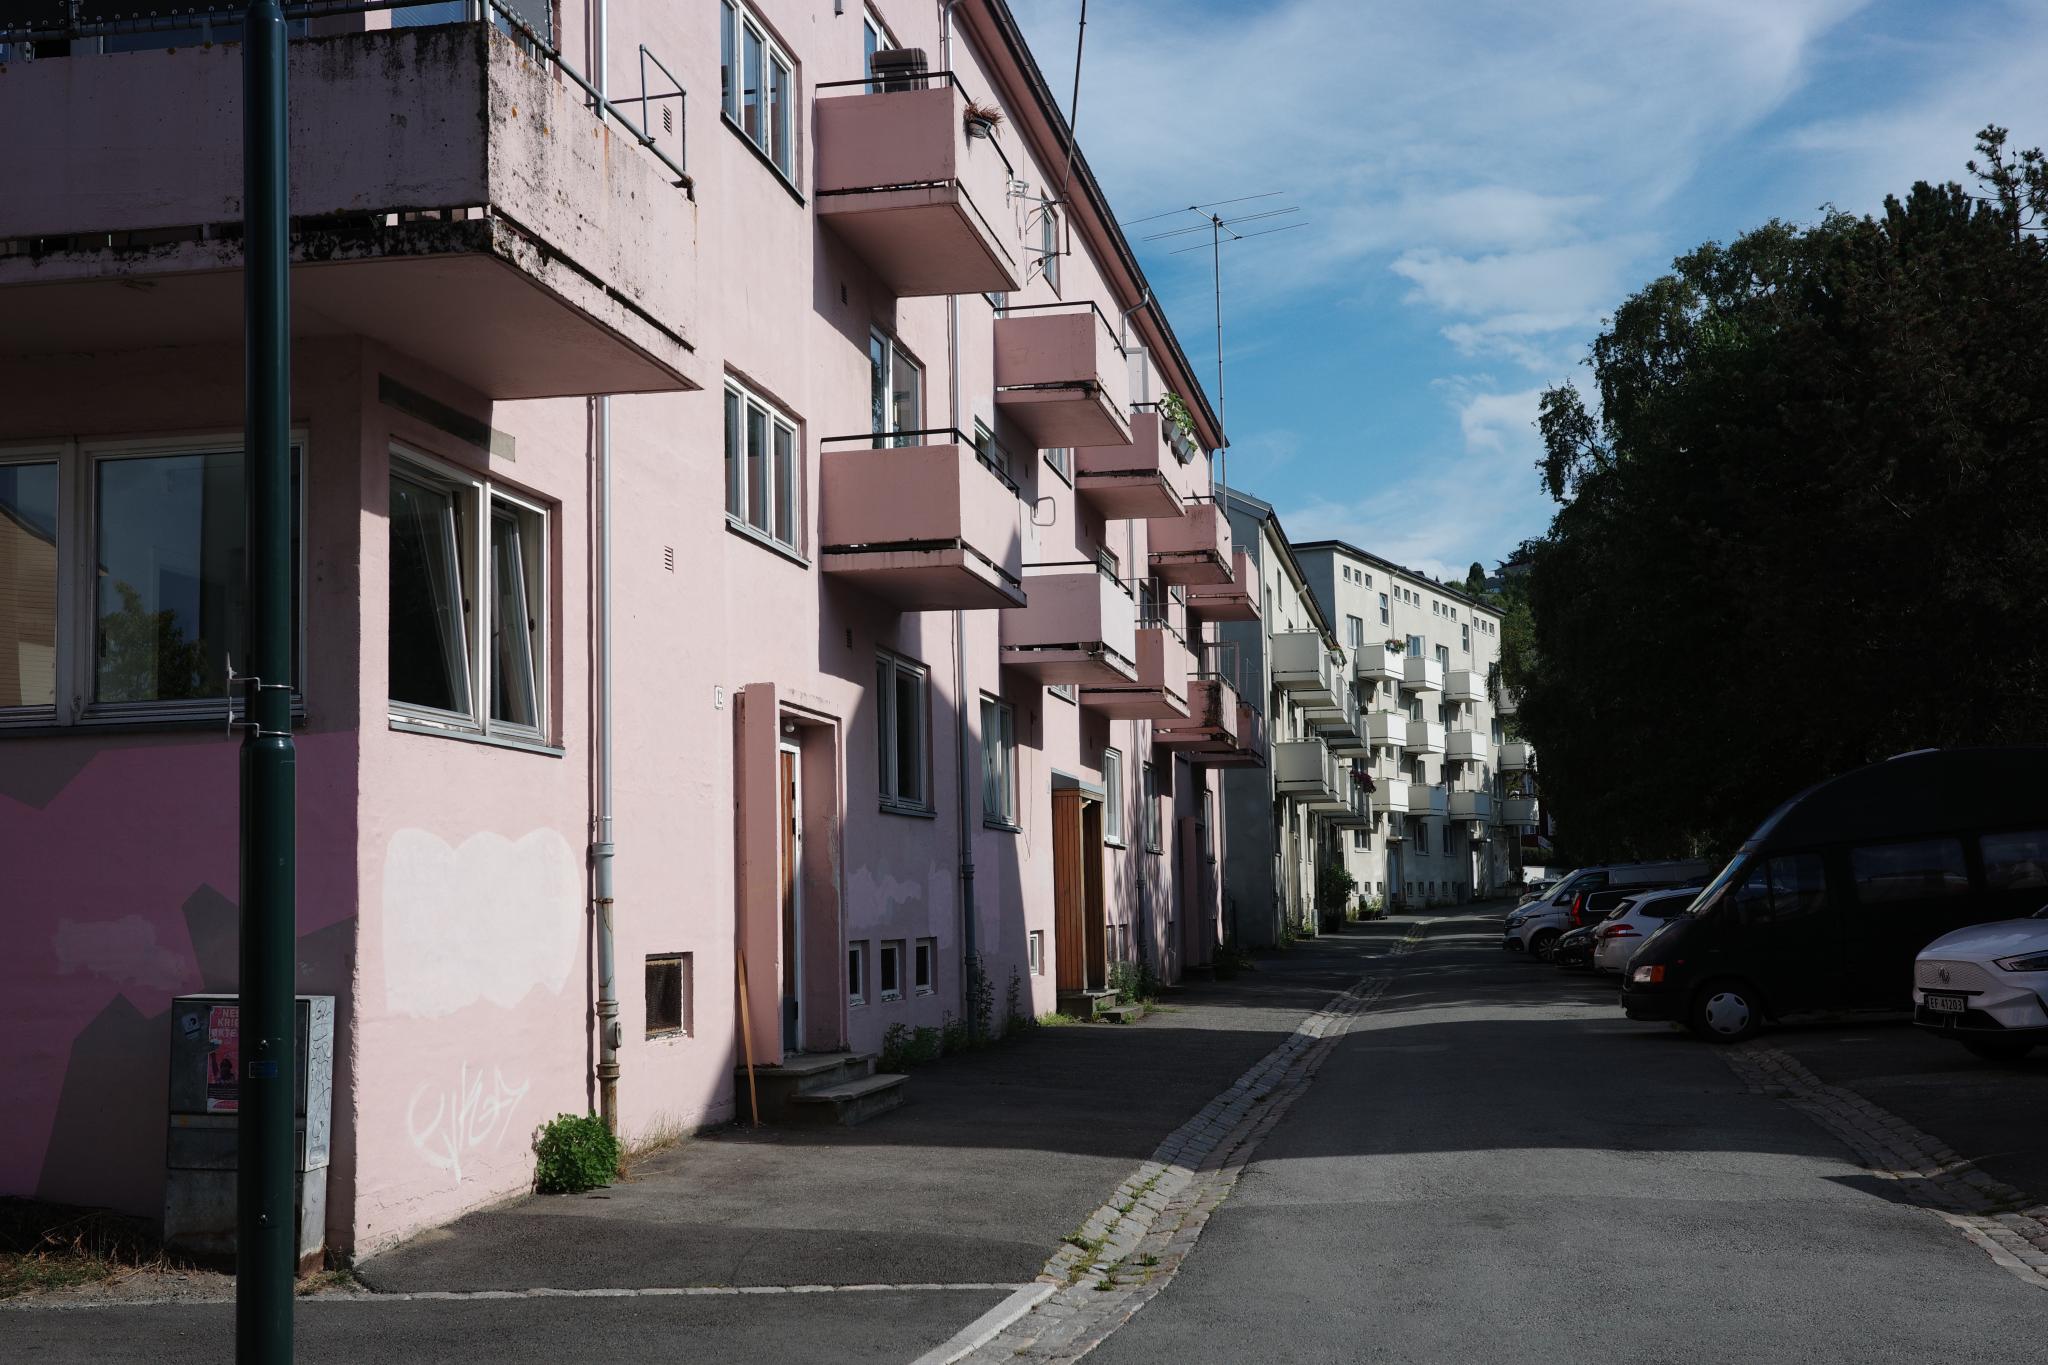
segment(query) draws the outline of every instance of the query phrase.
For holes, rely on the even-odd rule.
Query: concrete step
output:
[[[806,1091],[793,1097],[787,1109],[788,1121],[824,1125],[854,1126],[900,1105],[904,1098],[904,1085],[909,1077],[896,1073],[876,1073],[858,1079]]]
[[[791,1054],[778,1065],[755,1067],[752,1080],[759,1097],[761,1119],[771,1122],[789,1117],[792,1103],[805,1095],[870,1078],[875,1072],[876,1054],[835,1053]],[[748,1099],[746,1067],[736,1068],[736,1094],[742,1114],[747,1111]]]
[[[1149,1008],[1143,1003],[1132,1003],[1099,1009],[1095,1016],[1095,1022],[1114,1024],[1126,1024],[1135,1022],[1143,1018]]]
[[[1061,1012],[1084,1022],[1096,1018],[1102,1011],[1116,1007],[1118,1003],[1117,992],[1105,990],[1088,990],[1084,991],[1061,991],[1057,997],[1057,1006]]]

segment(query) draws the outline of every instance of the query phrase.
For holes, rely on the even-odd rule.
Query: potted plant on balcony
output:
[[[1177,394],[1167,392],[1162,394],[1156,404],[1157,410],[1178,458],[1185,464],[1192,460],[1197,440],[1195,425],[1190,411],[1185,403]]]
[[[1001,110],[993,105],[970,100],[963,111],[963,122],[967,137],[986,140],[992,139],[1005,118]]]

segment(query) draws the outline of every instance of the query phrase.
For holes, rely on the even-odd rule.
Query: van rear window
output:
[[[1869,905],[1940,899],[1966,894],[1969,888],[1961,841],[1947,838],[1851,848],[1850,856],[1851,873],[1859,902]]]
[[[1980,840],[1986,884],[1992,890],[2022,890],[2048,888],[2048,831],[2023,831],[1983,835]]]

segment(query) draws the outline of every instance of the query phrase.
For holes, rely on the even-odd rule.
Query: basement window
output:
[[[914,990],[919,995],[933,994],[935,988],[935,938],[924,938],[916,941],[914,947]]]
[[[1044,930],[1034,930],[1029,932],[1027,939],[1027,963],[1028,973],[1033,976],[1044,975]]]
[[[646,1012],[645,1033],[647,1037],[686,1036],[691,1032],[692,955],[688,953],[650,955],[646,960],[645,1006]]]
[[[880,951],[880,999],[884,1002],[896,1001],[902,999],[901,963],[904,945],[901,940],[882,943]]]

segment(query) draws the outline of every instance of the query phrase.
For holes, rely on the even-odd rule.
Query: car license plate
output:
[[[1933,1012],[1959,1014],[1965,1011],[1967,998],[1960,994],[1948,994],[1932,992],[1924,992],[1924,1000],[1927,1008]]]

